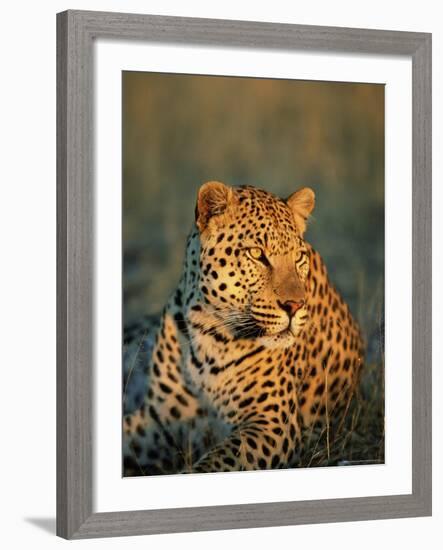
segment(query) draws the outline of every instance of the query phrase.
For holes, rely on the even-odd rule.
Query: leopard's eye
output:
[[[260,248],[256,247],[251,247],[253,248],[249,248],[249,253],[252,258],[256,260],[260,260],[260,259],[263,254],[262,250]]]
[[[270,265],[262,249],[258,247],[251,247],[247,249],[247,252],[251,259],[262,262],[264,265],[268,266]]]

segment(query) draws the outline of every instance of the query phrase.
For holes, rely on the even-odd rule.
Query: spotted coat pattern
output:
[[[182,278],[163,311],[154,338],[152,354],[148,365],[149,387],[142,408],[124,418],[124,473],[129,476],[174,472],[205,472],[297,467],[306,440],[326,431],[332,435],[340,427],[354,393],[363,359],[363,344],[359,329],[344,301],[329,280],[322,258],[304,239],[306,221],[314,205],[314,193],[305,187],[284,201],[268,192],[251,187],[232,188],[218,182],[209,182],[200,188],[196,209],[196,223],[188,239]],[[211,422],[225,426],[224,436],[211,442]],[[201,436],[198,441],[193,436],[196,432]]]

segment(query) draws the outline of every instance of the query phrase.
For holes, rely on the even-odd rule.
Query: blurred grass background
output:
[[[331,278],[344,296],[362,327],[367,343],[367,365],[362,384],[363,399],[370,400],[370,421],[377,419],[376,447],[380,446],[383,419],[384,275],[384,85],[164,74],[140,72],[123,72],[123,184],[124,322],[128,325],[144,314],[159,312],[178,281],[181,271],[186,237],[193,220],[196,193],[202,182],[216,179],[232,185],[251,184],[285,197],[303,185],[315,189],[317,201],[306,238],[323,255]]]

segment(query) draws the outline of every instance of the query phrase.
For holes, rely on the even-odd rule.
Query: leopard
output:
[[[316,198],[312,188],[302,187],[285,199],[251,185],[233,186],[210,180],[198,189],[195,210],[195,219],[188,237],[181,277],[157,320],[148,324],[140,341],[131,332],[125,345],[150,342],[142,362],[147,381],[141,405],[123,418],[123,471],[125,476],[236,471],[293,468],[301,465],[304,449],[311,438],[333,437],[340,429],[355,395],[364,361],[365,345],[361,330],[344,299],[330,280],[322,257],[304,238]]]

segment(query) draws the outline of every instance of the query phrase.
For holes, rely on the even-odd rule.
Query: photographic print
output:
[[[318,467],[342,467],[384,463],[384,86],[379,84],[330,82],[135,72],[122,72],[123,317],[122,384],[123,476],[134,476]]]

